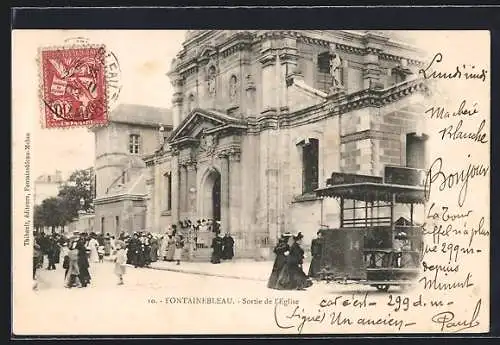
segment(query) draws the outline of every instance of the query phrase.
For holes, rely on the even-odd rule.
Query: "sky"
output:
[[[117,103],[129,103],[171,108],[172,89],[169,78],[165,75],[169,69],[171,61],[180,50],[184,39],[185,31],[178,30],[146,31],[111,30],[101,31],[44,31],[42,37],[39,32],[27,30],[20,37],[18,46],[22,46],[23,50],[31,50],[36,57],[36,49],[40,46],[62,45],[67,38],[80,37],[88,38],[92,43],[104,43],[110,51],[114,53],[120,65],[122,89]],[[38,124],[32,127],[33,140],[33,150],[32,173],[35,177],[45,174],[54,173],[56,169],[62,171],[64,177],[69,177],[73,170],[91,167],[94,162],[94,135],[85,128],[57,129],[42,129]],[[36,61],[30,61],[30,66],[36,69]],[[37,117],[41,111],[33,108],[32,112],[38,112]],[[37,72],[32,68],[33,73]]]

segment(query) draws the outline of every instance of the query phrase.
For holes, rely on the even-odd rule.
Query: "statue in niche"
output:
[[[329,53],[329,72],[332,79],[332,81],[333,89],[337,89],[342,87],[341,78],[341,71],[342,61],[336,51],[336,47],[334,43],[330,44]]]
[[[208,70],[208,91],[209,95],[214,96],[216,92],[216,70],[214,66],[211,66]]]
[[[332,78],[333,86],[337,88],[342,86],[341,81],[341,72],[340,68],[342,64],[342,62],[338,54],[334,52],[330,54],[330,74]]]
[[[229,82],[229,95],[231,102],[235,102],[237,99],[238,91],[237,86],[238,88],[238,82],[236,76],[232,75]]]

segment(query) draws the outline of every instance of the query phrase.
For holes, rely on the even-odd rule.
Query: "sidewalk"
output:
[[[152,269],[191,274],[237,279],[261,281],[267,281],[271,272],[273,265],[273,261],[256,261],[249,259],[235,259],[237,260],[224,261],[219,264],[212,264],[209,262],[181,262],[180,266],[173,262],[160,261],[152,263],[150,267]],[[304,270],[307,272],[309,264],[307,261],[304,265]]]

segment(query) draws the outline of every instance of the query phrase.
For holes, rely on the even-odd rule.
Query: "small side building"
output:
[[[149,174],[143,159],[147,155],[153,153],[163,141],[162,134],[169,135],[172,129],[170,110],[142,105],[120,104],[110,115],[109,126],[92,128],[95,138],[95,173],[96,197],[94,201],[95,209],[95,217],[94,232],[106,234],[118,235],[122,232],[131,233],[135,231],[149,230],[146,221],[146,210],[148,199],[146,184],[149,179]]]

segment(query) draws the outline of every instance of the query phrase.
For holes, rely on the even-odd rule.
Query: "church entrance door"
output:
[[[221,217],[221,175],[217,169],[213,168],[206,177],[203,188],[203,218],[208,219],[212,219],[218,221]]]
[[[221,213],[221,178],[220,173],[217,172],[217,177],[216,175],[212,191],[212,201],[213,215],[213,219],[217,221],[220,221]]]

